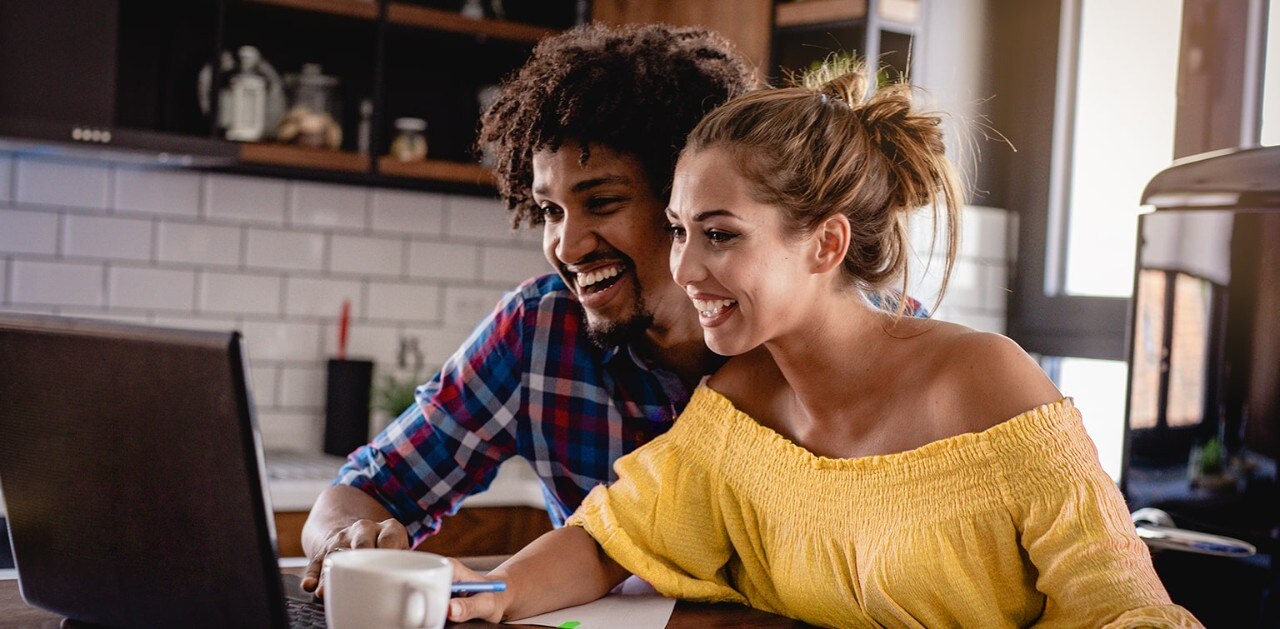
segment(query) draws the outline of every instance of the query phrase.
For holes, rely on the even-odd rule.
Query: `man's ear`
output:
[[[818,226],[813,235],[815,248],[813,269],[814,273],[825,273],[839,267],[844,261],[851,240],[851,225],[848,218],[842,214],[838,213],[826,219]]]

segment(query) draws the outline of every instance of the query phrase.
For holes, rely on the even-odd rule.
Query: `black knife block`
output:
[[[373,361],[330,359],[327,366],[327,377],[323,449],[325,453],[344,457],[357,448],[367,443],[369,439],[370,404],[373,369]]]

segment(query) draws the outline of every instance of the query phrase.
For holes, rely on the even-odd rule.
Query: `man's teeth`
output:
[[[585,288],[607,279],[617,276],[624,268],[619,265],[598,269],[594,271],[578,274],[576,277],[576,282],[580,288]]]
[[[725,299],[717,300],[704,300],[694,299],[693,303],[702,316],[707,317],[713,317],[718,315],[725,309],[737,303],[736,300]]]

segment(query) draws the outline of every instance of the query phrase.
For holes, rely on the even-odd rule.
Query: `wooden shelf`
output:
[[[778,4],[775,9],[775,25],[780,28],[811,25],[862,19],[867,15],[867,0],[800,0]]]
[[[384,156],[378,159],[378,173],[383,176],[442,181],[464,184],[486,186],[494,186],[494,178],[489,169],[478,164],[436,160],[430,160],[414,162],[403,162],[393,157]]]
[[[798,27],[859,20],[867,18],[868,8],[867,0],[796,0],[775,5],[775,25],[780,28]],[[920,8],[919,0],[879,0],[879,17],[887,21],[902,24],[914,24],[918,21]]]
[[[248,143],[241,145],[240,158],[242,162],[253,164],[262,164],[295,168],[314,169],[354,173],[369,173],[371,162],[369,156],[355,153],[333,150],[304,148],[295,146],[265,143]]]
[[[554,29],[508,21],[485,19],[472,19],[455,12],[439,10],[415,5],[392,2],[388,4],[387,23],[425,28],[434,30],[489,37],[505,40],[533,43],[558,31]]]
[[[325,13],[347,17],[369,20],[376,20],[378,16],[378,6],[376,0],[250,0],[253,2],[278,6],[312,12]]]

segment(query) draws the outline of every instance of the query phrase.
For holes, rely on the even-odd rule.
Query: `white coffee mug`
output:
[[[328,554],[324,561],[324,592],[326,620],[330,629],[367,629],[371,627],[403,627],[441,629],[445,624],[452,580],[452,564],[441,556],[417,551],[384,549],[352,549]]]

